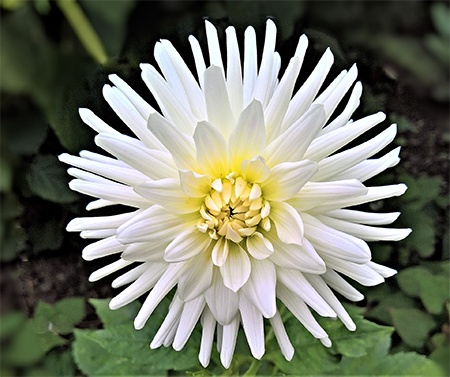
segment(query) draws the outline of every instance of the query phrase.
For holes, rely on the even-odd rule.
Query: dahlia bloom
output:
[[[120,215],[76,218],[67,225],[68,231],[80,231],[83,238],[101,239],[83,249],[83,259],[91,260],[117,254],[118,260],[91,274],[90,281],[95,281],[120,270],[126,271],[112,282],[114,288],[129,285],[110,301],[110,309],[117,309],[146,294],[145,300],[135,319],[134,327],[141,330],[161,300],[173,290],[173,298],[166,317],[151,343],[152,348],[171,345],[176,350],[182,350],[199,319],[202,327],[199,360],[204,367],[208,365],[215,334],[223,366],[229,367],[234,351],[238,329],[242,326],[253,356],[260,359],[265,352],[264,319],[268,319],[283,354],[288,361],[293,357],[294,350],[279,313],[282,304],[325,346],[331,346],[330,338],[311,314],[310,308],[323,317],[339,318],[351,332],[356,326],[333,292],[337,292],[353,302],[364,298],[342,275],[369,287],[381,283],[396,271],[372,262],[367,241],[402,240],[411,230],[378,227],[393,222],[400,213],[372,213],[346,208],[403,194],[406,188],[403,184],[367,188],[363,182],[399,162],[399,147],[378,158],[370,158],[388,145],[396,135],[396,126],[392,125],[367,142],[345,149],[347,144],[386,119],[380,112],[352,122],[350,117],[359,104],[362,88],[355,66],[341,73],[317,95],[333,63],[333,54],[327,49],[313,71],[294,95],[294,88],[308,45],[307,36],[302,36],[285,72],[280,76],[280,56],[275,50],[276,26],[268,19],[261,62],[258,68],[255,30],[250,26],[245,32],[243,66],[234,27],[226,28],[226,65],[223,60],[216,28],[206,20],[209,67],[198,42],[193,36],[189,37],[197,73],[197,80],[171,43],[165,39],[157,43],[154,52],[160,71],[149,64],[141,64],[142,77],[159,106],[159,110],[154,109],[117,75],[109,77],[114,86],[104,85],[103,94],[110,106],[136,136],[131,137],[118,132],[87,109],[80,109],[81,119],[98,133],[94,142],[113,157],[82,150],[79,157],[62,154],[60,160],[73,166],[67,172],[76,178],[70,182],[71,189],[98,199],[88,205],[87,210],[121,204],[133,209],[117,208]],[[334,114],[336,107],[352,87],[347,104],[339,114]]]

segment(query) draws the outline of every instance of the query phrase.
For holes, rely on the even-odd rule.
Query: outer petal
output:
[[[174,240],[168,245],[165,251],[164,259],[168,262],[174,263],[187,260],[206,250],[211,242],[209,235],[199,232],[197,228],[193,226],[176,236]]]
[[[224,284],[227,288],[231,289],[233,292],[237,292],[247,281],[251,273],[251,267],[250,260],[246,252],[242,247],[238,245],[233,242],[229,242],[229,247],[228,256],[224,264],[220,267],[220,271],[222,275]]]

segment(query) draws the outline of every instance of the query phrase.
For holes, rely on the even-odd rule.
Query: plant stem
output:
[[[257,373],[261,365],[261,361],[254,358],[249,368],[244,374],[243,376],[247,377],[252,376],[256,376]]]
[[[64,15],[76,34],[82,44],[87,51],[98,63],[103,64],[107,62],[108,58],[103,45],[98,35],[77,2],[74,0],[57,0],[56,3]]]

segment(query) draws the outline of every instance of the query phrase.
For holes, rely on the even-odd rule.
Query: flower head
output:
[[[268,319],[284,356],[290,361],[294,352],[278,311],[277,299],[325,346],[331,346],[331,340],[311,314],[310,309],[325,317],[338,317],[350,331],[356,326],[332,291],[338,292],[350,300],[357,301],[363,297],[342,275],[369,286],[378,284],[396,272],[371,261],[371,253],[366,241],[399,240],[407,236],[411,230],[378,227],[393,222],[400,213],[372,213],[346,208],[403,194],[405,184],[367,188],[363,182],[399,162],[398,148],[378,158],[370,158],[389,144],[396,134],[396,125],[391,126],[370,140],[348,149],[344,146],[385,119],[385,114],[377,113],[353,122],[350,117],[359,104],[362,88],[357,79],[356,65],[340,74],[318,94],[333,62],[333,56],[328,48],[310,75],[294,95],[294,88],[307,48],[307,38],[302,36],[285,72],[280,76],[280,57],[275,50],[276,26],[268,19],[261,62],[258,68],[255,30],[250,27],[246,29],[243,66],[234,27],[226,28],[226,65],[222,59],[217,32],[211,22],[206,22],[209,62],[207,67],[200,45],[194,37],[189,38],[195,62],[198,82],[170,41],[162,40],[155,45],[155,57],[161,73],[150,64],[142,64],[142,77],[158,104],[159,110],[154,109],[116,75],[109,76],[114,86],[104,85],[104,98],[136,137],[127,136],[116,131],[87,109],[79,110],[83,121],[98,132],[95,143],[114,157],[83,151],[78,158],[64,153],[59,159],[75,167],[68,171],[75,179],[70,182],[71,189],[98,198],[87,206],[92,209],[119,204],[133,208],[112,216],[76,218],[68,225],[68,231],[80,231],[82,237],[100,239],[83,249],[83,258],[89,260],[117,254],[118,260],[93,273],[89,280],[95,281],[119,270],[126,271],[112,283],[114,287],[129,286],[110,301],[111,309],[117,309],[145,294],[146,298],[135,320],[136,329],[142,328],[162,299],[174,289],[173,299],[166,317],[151,344],[152,348],[172,345],[175,350],[182,349],[200,318],[202,335],[199,359],[203,366],[208,365],[215,332],[223,366],[230,366],[239,327],[241,323],[254,358],[264,355],[264,318]],[[353,86],[348,102],[340,114],[334,114],[336,108]]]

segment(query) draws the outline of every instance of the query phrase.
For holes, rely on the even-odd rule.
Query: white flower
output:
[[[268,20],[261,63],[258,69],[255,31],[251,26],[246,30],[243,67],[234,27],[226,28],[226,65],[222,58],[216,28],[207,20],[206,29],[210,65],[207,69],[200,45],[194,37],[189,38],[197,72],[198,82],[171,43],[165,39],[155,45],[155,57],[162,74],[150,64],[142,64],[142,77],[161,109],[156,111],[116,75],[109,76],[114,86],[104,85],[103,92],[106,101],[137,138],[120,134],[87,109],[79,110],[83,121],[98,132],[95,142],[114,158],[82,150],[79,157],[62,154],[59,160],[74,166],[67,171],[76,178],[69,183],[73,190],[98,198],[87,206],[88,210],[120,204],[134,209],[114,216],[76,218],[66,227],[70,231],[81,231],[81,237],[101,239],[82,250],[86,261],[118,253],[119,259],[90,275],[91,282],[130,266],[125,273],[112,282],[114,288],[130,285],[110,301],[110,308],[117,309],[147,293],[146,298],[134,322],[136,330],[143,327],[156,307],[171,290],[175,291],[167,316],[151,344],[152,348],[171,345],[181,351],[200,318],[202,331],[199,359],[203,366],[208,366],[215,332],[223,366],[229,367],[241,323],[254,358],[261,358],[264,353],[264,318],[268,319],[284,356],[289,361],[294,353],[277,308],[277,298],[326,347],[332,342],[310,312],[310,307],[323,317],[338,317],[350,331],[356,326],[334,294],[333,289],[354,302],[364,298],[341,275],[368,286],[381,283],[396,271],[372,262],[367,241],[402,240],[411,230],[377,227],[394,222],[400,213],[369,213],[345,208],[403,194],[406,188],[404,184],[367,188],[363,182],[399,162],[399,147],[379,158],[370,158],[389,144],[396,134],[396,126],[392,125],[372,139],[354,147],[343,149],[347,144],[385,119],[385,114],[377,113],[353,122],[350,117],[359,104],[362,87],[356,80],[357,66],[342,72],[317,96],[333,62],[333,56],[328,48],[308,78],[293,96],[293,91],[307,48],[307,38],[302,36],[285,72],[279,79],[280,57],[275,50],[276,26]],[[349,100],[341,114],[333,115],[335,109],[353,85]]]

